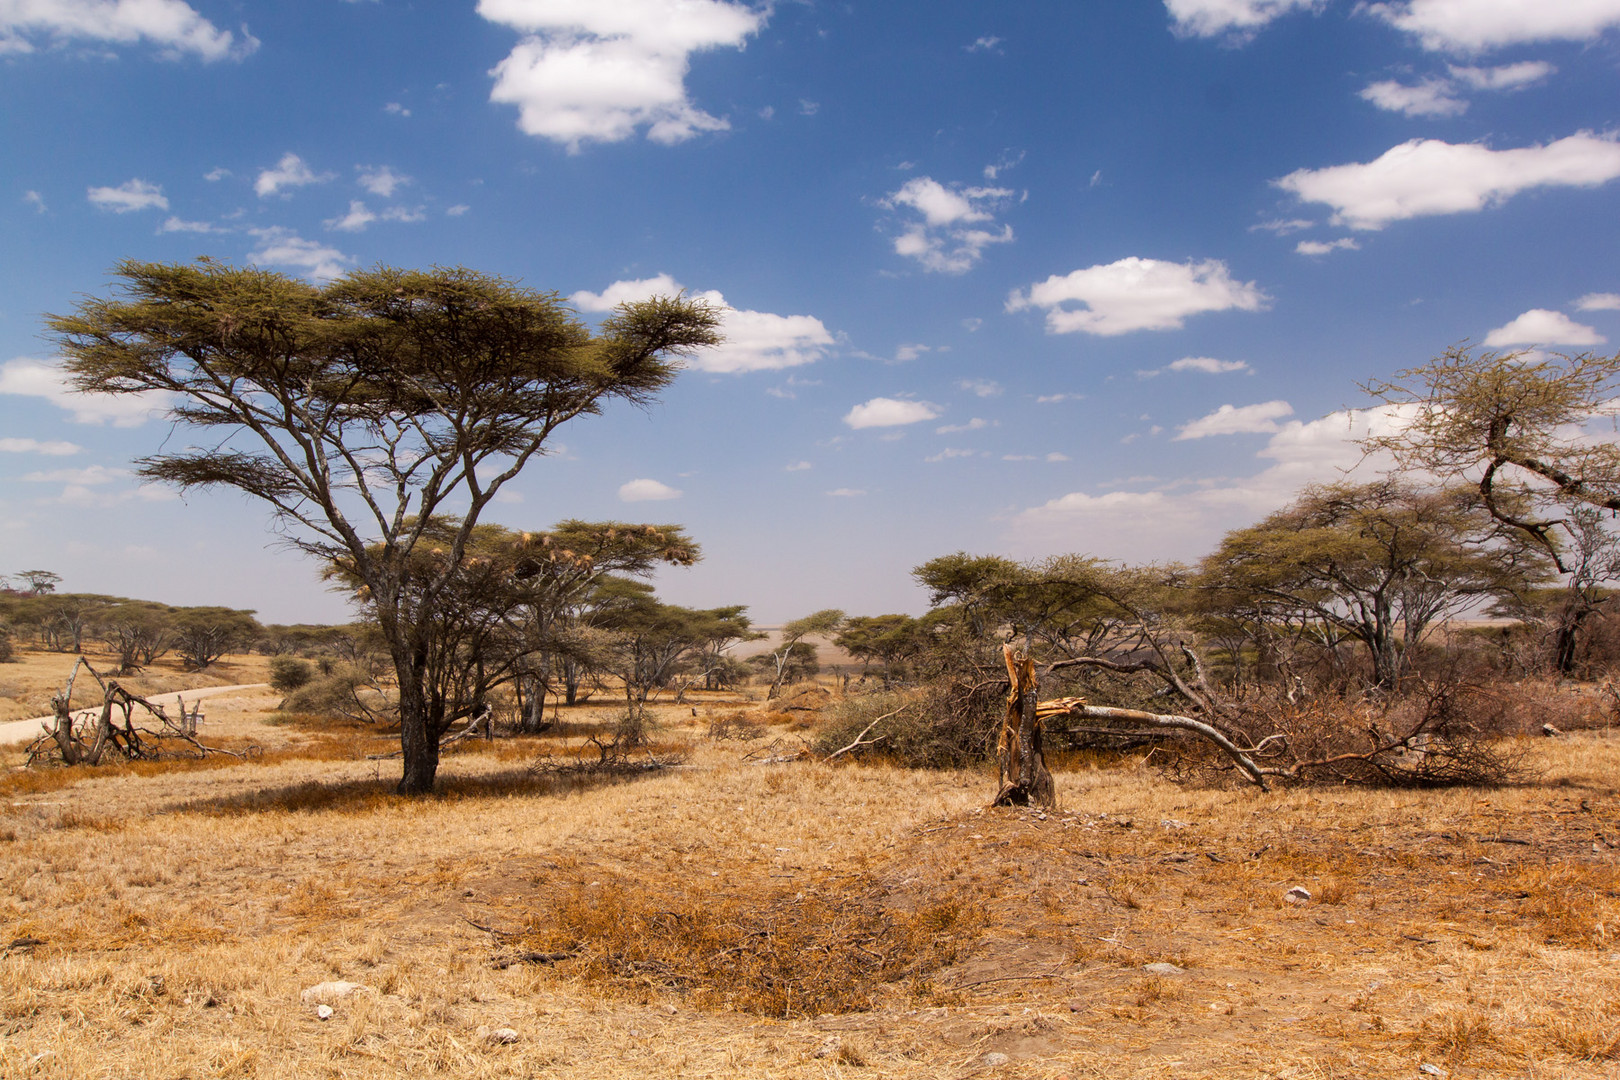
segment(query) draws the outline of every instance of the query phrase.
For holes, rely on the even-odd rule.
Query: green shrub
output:
[[[276,656],[270,660],[270,686],[279,692],[288,693],[297,690],[311,682],[315,674],[315,668],[307,661],[299,658],[286,656]]]

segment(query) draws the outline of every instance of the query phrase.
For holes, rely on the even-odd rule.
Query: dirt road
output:
[[[185,697],[189,702],[229,693],[262,688],[268,685],[263,683],[205,687],[182,691],[152,695],[149,699],[155,704],[168,706],[175,703],[178,698]],[[42,725],[49,725],[52,721],[51,716],[0,723],[0,745],[30,742],[41,733]]]

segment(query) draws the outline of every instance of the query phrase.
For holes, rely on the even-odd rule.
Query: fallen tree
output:
[[[28,765],[53,758],[67,765],[100,765],[110,752],[127,760],[153,759],[159,756],[158,740],[179,739],[203,754],[218,753],[240,758],[242,754],[202,744],[195,735],[202,714],[200,701],[188,711],[182,697],[177,696],[177,717],[171,717],[165,707],[133,693],[114,680],[103,679],[81,655],[76,662],[61,693],[52,696],[53,722],[28,748]],[[71,702],[74,685],[81,669],[90,673],[102,690],[101,708],[72,710]],[[135,724],[135,711],[138,706],[161,725],[157,730]]]

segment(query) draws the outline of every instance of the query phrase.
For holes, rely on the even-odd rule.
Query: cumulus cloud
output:
[[[1318,7],[1322,0],[1165,0],[1165,5],[1172,19],[1172,28],[1178,35],[1209,37],[1235,34],[1241,36],[1249,35],[1273,20],[1291,11]]]
[[[1014,312],[1033,307],[1044,308],[1049,333],[1083,332],[1101,336],[1112,336],[1139,330],[1179,330],[1190,315],[1235,309],[1255,312],[1264,308],[1270,299],[1255,283],[1235,281],[1221,260],[1179,263],[1130,256],[1113,263],[1077,270],[1065,276],[1055,275],[1024,290],[1014,290],[1006,303],[1006,311]]]
[[[618,495],[621,501],[626,502],[661,501],[679,498],[684,493],[655,479],[639,478],[627,482],[618,488]]]
[[[1417,38],[1425,49],[1438,52],[1478,53],[1510,45],[1551,40],[1580,41],[1594,40],[1607,30],[1620,25],[1620,0],[1420,0],[1374,3],[1365,8],[1370,14]]]
[[[247,257],[253,262],[262,265],[294,267],[313,280],[326,281],[341,276],[353,260],[336,249],[302,238],[292,231],[278,227],[250,230],[260,240],[260,246]]]
[[[1358,94],[1361,98],[1386,111],[1398,112],[1408,116],[1459,116],[1467,110],[1468,102],[1456,96],[1454,86],[1449,80],[1429,77],[1414,85],[1403,84],[1394,80],[1377,81],[1368,85]]]
[[[1280,425],[1256,458],[1269,464],[1252,475],[1205,484],[1167,482],[1146,490],[1105,493],[1071,492],[1014,515],[1007,538],[1009,549],[1023,556],[1071,550],[1074,536],[1085,536],[1089,553],[1138,563],[1156,559],[1195,559],[1211,549],[1226,531],[1246,525],[1292,501],[1305,484],[1370,478],[1393,464],[1385,456],[1364,456],[1357,439],[1396,432],[1407,422],[1408,409],[1384,408],[1340,412],[1312,421],[1291,420]]]
[[[1329,242],[1307,240],[1303,240],[1297,243],[1295,247],[1296,253],[1309,256],[1321,256],[1329,254],[1337,250],[1359,250],[1360,245],[1354,238],[1344,237]]]
[[[298,154],[287,152],[275,166],[262,170],[255,179],[254,189],[259,197],[264,198],[283,193],[290,189],[328,181],[333,178],[331,173],[315,174]]]
[[[82,447],[68,441],[42,441],[31,438],[0,437],[0,452],[11,453],[33,453],[51,456],[68,456],[82,452]]]
[[[716,289],[690,295],[695,299],[705,301],[720,312],[720,330],[724,343],[697,351],[685,361],[696,370],[717,373],[738,373],[794,367],[821,360],[836,341],[820,319],[806,315],[787,316],[733,308]],[[684,291],[682,285],[666,273],[648,279],[617,281],[599,293],[581,290],[568,298],[575,307],[584,312],[608,312],[623,303],[641,301],[656,295],[672,296]]]
[[[357,232],[362,231],[375,221],[415,222],[424,220],[425,214],[422,208],[411,208],[399,206],[385,208],[380,214],[372,212],[362,200],[351,200],[348,212],[340,218],[329,219],[324,222],[325,228],[338,231]]]
[[[1557,345],[1586,346],[1603,344],[1608,340],[1592,327],[1577,323],[1561,312],[1547,309],[1531,309],[1510,322],[1489,332],[1483,343],[1488,347],[1519,345]]]
[[[410,177],[394,173],[391,168],[386,166],[356,166],[359,173],[358,184],[367,191],[382,198],[391,198],[399,188],[408,185],[412,182]]]
[[[1579,311],[1610,310],[1620,310],[1620,293],[1591,293],[1583,296],[1576,301],[1575,306]]]
[[[1497,151],[1478,144],[1453,144],[1431,139],[1415,139],[1392,148],[1372,162],[1299,170],[1273,182],[1306,202],[1323,203],[1334,209],[1333,224],[1364,230],[1382,229],[1390,222],[1424,216],[1477,211],[1532,188],[1555,186],[1596,187],[1620,176],[1620,145],[1615,136],[1581,132],[1545,145]]]
[[[1209,374],[1222,374],[1250,370],[1250,366],[1245,360],[1229,361],[1208,357],[1192,356],[1179,359],[1168,365],[1168,370],[1174,372],[1199,372]]]
[[[893,239],[895,253],[918,261],[926,271],[953,274],[963,274],[978,262],[986,247],[1015,239],[1010,225],[995,226],[994,215],[1015,193],[1005,188],[948,186],[926,176],[914,177],[884,199],[881,205],[904,216],[900,234]]]
[[[587,141],[622,142],[643,128],[653,141],[672,145],[706,131],[726,130],[730,123],[696,107],[688,98],[685,81],[693,53],[719,48],[740,48],[762,28],[770,12],[723,0],[617,0],[613,3],[594,3],[589,0],[480,0],[477,10],[487,20],[515,29],[526,36],[493,70],[492,101],[519,107],[519,129],[566,145],[574,153]]]
[[[167,408],[169,400],[165,394],[153,393],[120,395],[79,393],[71,390],[60,367],[38,360],[19,358],[0,365],[0,393],[40,398],[69,412],[74,422],[90,425],[111,424],[116,427],[136,427]]]
[[[1179,428],[1176,441],[1188,440],[1221,435],[1263,433],[1274,433],[1280,430],[1277,421],[1293,414],[1293,409],[1286,401],[1274,400],[1268,402],[1240,407],[1224,404],[1214,411]]]
[[[150,209],[168,210],[169,206],[167,198],[163,195],[161,186],[152,184],[140,179],[132,179],[116,187],[88,187],[88,200],[98,208],[120,214]]]
[[[160,228],[161,233],[181,233],[208,234],[226,231],[208,222],[183,220],[177,216],[169,216]]]
[[[957,388],[981,398],[990,398],[999,396],[1004,392],[1004,388],[996,380],[984,379],[960,379],[956,384]]]
[[[1524,61],[1491,67],[1463,66],[1451,65],[1448,69],[1454,78],[1477,90],[1513,91],[1523,89],[1545,79],[1557,71],[1553,64],[1543,61]]]
[[[39,43],[63,42],[77,39],[126,45],[144,41],[159,48],[164,56],[174,58],[189,54],[206,61],[245,57],[259,46],[259,42],[244,30],[240,38],[217,27],[182,0],[6,0],[0,3],[0,54],[33,52]]]
[[[937,407],[929,403],[910,400],[877,397],[852,408],[843,419],[848,426],[855,429],[902,426],[937,419],[940,413]]]

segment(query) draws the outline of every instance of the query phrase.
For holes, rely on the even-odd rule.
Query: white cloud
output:
[[[48,210],[44,199],[39,192],[32,190],[27,190],[23,196],[23,201],[33,207],[37,213],[44,213]]]
[[[1489,90],[1510,91],[1523,89],[1547,78],[1557,70],[1553,64],[1543,61],[1524,61],[1515,63],[1490,67],[1460,66],[1452,65],[1448,68],[1453,77],[1477,90]]]
[[[1075,491],[1014,515],[1007,539],[1010,549],[1025,555],[1075,550],[1075,537],[1085,537],[1086,553],[1141,563],[1153,560],[1195,559],[1212,549],[1226,531],[1247,525],[1292,501],[1306,484],[1370,477],[1393,464],[1383,455],[1365,456],[1356,440],[1371,434],[1389,434],[1406,423],[1402,409],[1384,408],[1335,413],[1314,421],[1289,421],[1281,425],[1256,458],[1274,463],[1252,475],[1209,483],[1165,483],[1152,490],[1112,492],[1098,495]]]
[[[276,166],[262,170],[255,180],[254,189],[258,196],[263,198],[284,192],[289,189],[325,182],[333,178],[331,173],[315,174],[298,154],[287,152],[279,161]]]
[[[391,115],[396,115],[404,118],[408,118],[412,115],[412,111],[399,102],[389,102],[383,107],[383,111]]]
[[[819,102],[806,99],[799,99],[799,114],[805,116],[815,116],[819,111],[821,106]]]
[[[895,362],[900,363],[912,362],[931,350],[930,346],[923,344],[902,344],[896,349]]]
[[[0,3],[0,55],[9,52],[25,53],[34,51],[36,39],[42,38],[60,41],[82,39],[128,45],[144,40],[158,47],[167,58],[190,54],[207,61],[242,57],[254,51],[260,43],[244,31],[239,41],[230,31],[221,31],[182,0],[5,0]]]
[[[628,502],[659,501],[670,500],[680,497],[683,493],[679,490],[653,479],[641,478],[624,483],[618,490],[618,495],[621,501]]]
[[[359,173],[358,183],[367,191],[382,198],[391,198],[399,188],[408,185],[413,181],[410,177],[394,173],[387,165],[378,167],[370,166],[356,166]]]
[[[1263,433],[1277,433],[1280,429],[1276,420],[1292,415],[1293,409],[1286,401],[1275,400],[1239,408],[1224,403],[1216,411],[1182,426],[1178,431],[1176,441],[1188,440],[1221,435]]]
[[[1281,236],[1316,226],[1316,222],[1304,219],[1278,219],[1251,226],[1249,231],[1268,231]]]
[[[137,427],[167,407],[168,399],[165,395],[150,393],[121,395],[85,394],[72,391],[59,367],[37,360],[21,358],[0,365],[0,393],[42,398],[56,406],[69,411],[74,422],[97,426],[109,422],[116,427]]]
[[[936,463],[948,460],[978,456],[979,452],[970,449],[946,448],[939,452],[924,459],[925,463]]]
[[[973,44],[964,47],[969,53],[986,51],[1002,52],[998,47],[1002,42],[1002,38],[995,36],[981,36],[975,40]]]
[[[1049,463],[1057,463],[1066,462],[1072,460],[1069,456],[1061,452],[1054,451],[1046,454],[1044,460]]]
[[[21,479],[27,482],[58,483],[88,486],[94,486],[113,482],[129,475],[128,470],[109,468],[102,465],[93,465],[78,469],[63,469],[35,472],[24,475]]]
[[[784,471],[805,471],[813,468],[812,463],[805,461],[800,461],[790,464],[785,467]]]
[[[1620,293],[1591,293],[1583,296],[1576,301],[1575,306],[1579,311],[1612,310],[1620,311]]]
[[[1036,400],[1037,404],[1050,404],[1081,400],[1085,399],[1085,394],[1062,392],[1054,394],[1038,396]]]
[[[0,452],[17,453],[35,453],[51,456],[67,456],[82,452],[82,447],[68,441],[52,441],[44,442],[32,438],[0,437]]]
[[[170,216],[159,229],[161,233],[173,233],[178,232],[200,234],[208,234],[227,231],[208,222],[194,221],[188,221],[175,216]]]
[[[217,182],[232,175],[231,170],[221,167],[217,167],[202,176],[208,182]]]
[[[447,208],[445,212],[449,216],[454,217],[458,217],[463,215],[471,209],[469,205],[465,204],[456,204]]]
[[[1607,339],[1590,326],[1576,323],[1561,312],[1547,309],[1530,309],[1510,322],[1489,332],[1484,341],[1487,348],[1522,344],[1529,345],[1563,345],[1584,346],[1604,344]]]
[[[1250,365],[1245,361],[1227,361],[1214,358],[1198,356],[1181,358],[1168,365],[1168,370],[1174,372],[1194,371],[1210,374],[1219,374],[1250,370]]]
[[[1386,111],[1398,112],[1411,117],[1426,116],[1459,116],[1468,109],[1468,102],[1456,96],[1453,84],[1448,80],[1430,77],[1414,85],[1406,85],[1394,80],[1379,81],[1369,84],[1358,94],[1361,98]]]
[[[1189,315],[1235,309],[1255,312],[1264,308],[1270,298],[1252,282],[1243,283],[1232,278],[1224,262],[1217,260],[1182,263],[1131,257],[1109,264],[1092,266],[1030,286],[1027,292],[1015,290],[1005,304],[1009,313],[1036,306],[1045,310],[1049,333],[1084,332],[1105,337],[1141,330],[1180,329]]]
[[[991,398],[999,396],[1005,391],[997,381],[986,379],[961,379],[955,384],[958,388],[981,398]]]
[[[573,153],[588,141],[621,142],[645,127],[649,139],[667,144],[688,140],[701,132],[728,129],[728,122],[700,110],[689,100],[684,82],[693,53],[723,47],[741,48],[764,24],[770,12],[720,0],[616,0],[612,4],[587,0],[479,0],[478,14],[527,35],[495,69],[491,101],[519,106],[519,126],[524,132],[565,144]]]
[[[1372,162],[1299,170],[1273,182],[1307,202],[1324,203],[1334,209],[1333,224],[1364,230],[1379,230],[1391,222],[1423,216],[1475,211],[1500,203],[1519,192],[1543,186],[1596,187],[1620,176],[1620,144],[1614,136],[1581,132],[1546,145],[1498,151],[1476,144],[1451,144],[1436,140],[1415,139],[1392,148]]]
[[[377,220],[377,215],[369,210],[362,200],[351,200],[347,214],[340,218],[326,220],[324,224],[327,229],[340,231],[355,232],[363,231],[368,225]]]
[[[161,186],[151,184],[140,179],[132,179],[117,187],[92,187],[88,189],[88,200],[98,208],[120,214],[150,209],[168,210],[170,204],[163,194]]]
[[[715,373],[737,373],[788,368],[821,360],[836,341],[820,319],[806,315],[786,316],[731,307],[719,291],[709,290],[691,295],[721,311],[719,331],[725,340],[720,345],[696,351],[686,362],[693,369]],[[652,278],[617,281],[598,294],[583,289],[568,298],[577,309],[587,312],[609,312],[622,303],[644,300],[656,295],[673,296],[683,291],[682,285],[665,272]]]
[[[1322,0],[1165,0],[1165,5],[1172,18],[1174,31],[1181,35],[1208,37],[1230,34],[1250,34],[1275,19],[1294,10],[1315,8]]]
[[[354,260],[335,249],[300,237],[294,232],[278,227],[250,230],[260,241],[259,248],[247,256],[253,263],[276,266],[288,266],[300,269],[308,277],[318,281],[331,280],[347,272],[347,265]]]
[[[1607,30],[1620,25],[1620,0],[1408,0],[1368,5],[1367,12],[1418,38],[1425,50],[1461,53],[1474,53],[1516,44],[1553,40],[1585,41],[1595,39]]]
[[[964,424],[956,425],[944,425],[935,429],[935,434],[946,434],[961,433],[985,429],[990,426],[990,422],[983,418],[974,417]]]
[[[923,220],[906,222],[892,244],[896,253],[917,260],[926,271],[959,274],[971,269],[989,245],[1011,242],[1014,238],[1011,226],[994,227],[994,212],[1015,194],[1007,188],[946,186],[926,176],[912,178],[882,201],[883,206],[895,212],[903,208],[914,212]]]
[[[930,403],[881,397],[877,397],[852,408],[844,418],[845,423],[854,429],[900,426],[937,419],[940,414],[939,409]]]
[[[838,488],[838,489],[829,490],[824,494],[834,497],[859,497],[867,494],[866,489]]]
[[[1344,237],[1328,242],[1304,240],[1297,243],[1295,249],[1296,253],[1309,256],[1323,256],[1338,250],[1360,250],[1360,245],[1354,238]]]

